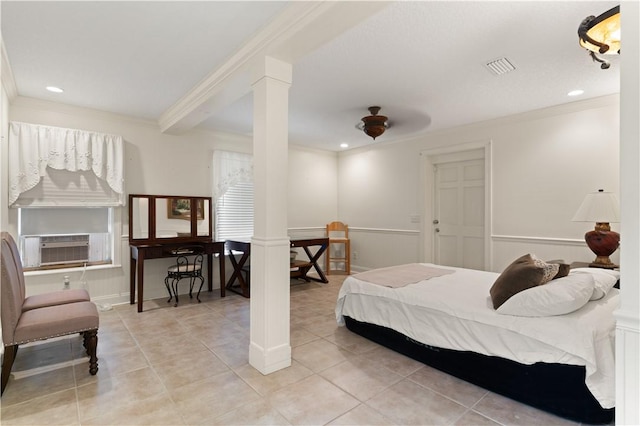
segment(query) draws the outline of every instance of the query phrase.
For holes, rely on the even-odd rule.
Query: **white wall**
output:
[[[339,155],[338,204],[339,218],[356,231],[352,233],[352,252],[357,252],[357,259],[352,260],[353,269],[360,270],[402,262],[433,261],[421,255],[430,244],[431,226],[424,223],[430,215],[431,204],[424,195],[428,185],[422,171],[421,151],[461,144],[490,143],[491,245],[489,269],[500,271],[521,253],[532,252],[543,258],[563,258],[567,261],[592,261],[594,257],[583,241],[584,234],[595,224],[570,222],[572,217],[586,194],[601,188],[619,194],[619,97],[615,95],[596,99],[572,103],[518,115],[456,128],[393,144],[373,144],[367,148],[344,152]],[[412,223],[411,216],[420,215],[421,223]],[[613,259],[618,260],[617,252]]]
[[[8,201],[8,177],[7,172],[8,160],[8,119],[9,101],[3,85],[0,85],[1,90],[0,107],[0,230],[4,231],[8,229],[8,217],[6,204]]]
[[[180,135],[161,134],[156,123],[108,113],[37,100],[18,97],[11,103],[9,120],[117,134],[122,135],[125,142],[125,193],[175,195],[210,196],[212,192],[212,157],[214,148],[251,153],[252,141],[248,138],[196,130]],[[324,235],[324,225],[337,216],[337,195],[336,182],[337,158],[335,154],[292,146],[289,152],[289,224],[294,236],[316,235],[321,231]],[[121,266],[107,269],[90,269],[87,273],[92,298],[99,302],[115,303],[129,301],[129,256],[127,207],[122,209],[122,232],[116,232],[121,252]],[[69,275],[73,286],[79,286],[80,270],[26,274],[27,294],[35,294],[62,288],[62,275]],[[145,299],[165,297],[166,290],[163,282],[170,259],[159,259],[145,262]],[[17,211],[9,209],[9,230],[17,236]],[[214,267],[214,288],[218,287],[217,261]]]
[[[351,243],[352,271],[419,261],[419,237],[420,223],[411,223],[410,216],[420,214],[420,197],[417,184],[419,173],[417,144],[409,142],[385,145],[373,143],[370,148],[343,152],[339,154],[338,169],[338,219],[349,225]]]
[[[338,214],[337,207],[337,153],[311,149],[300,146],[290,145],[289,154],[288,219],[289,228],[298,232],[305,229],[322,227],[322,236],[325,232],[324,225],[336,219]]]

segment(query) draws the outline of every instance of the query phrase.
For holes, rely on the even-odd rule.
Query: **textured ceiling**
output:
[[[258,2],[101,2],[86,1],[66,2],[47,1],[42,2],[2,1],[2,34],[20,95],[72,104],[154,120],[211,71],[222,63],[250,36],[283,7],[284,3]],[[43,90],[48,84],[64,88],[65,94],[57,96]]]
[[[606,11],[618,3],[608,2],[553,1],[473,2],[447,1],[413,2],[394,2],[293,63],[293,83],[290,90],[290,142],[335,151],[343,141],[353,147],[374,143],[355,127],[361,116],[368,115],[367,106],[380,105],[393,126],[375,142],[389,142],[440,129],[619,92],[619,57],[613,56],[610,70],[601,70],[577,44],[577,27],[584,17]],[[44,99],[156,120],[207,75],[221,66],[236,50],[286,8],[287,2],[2,2],[2,35],[20,96]],[[252,101],[250,93],[198,124],[204,128],[250,135],[252,128]],[[505,56],[517,69],[501,76],[493,75],[484,63]],[[58,96],[43,90],[46,85],[62,86],[66,91]],[[569,99],[566,94],[573,89],[584,89],[584,95]]]

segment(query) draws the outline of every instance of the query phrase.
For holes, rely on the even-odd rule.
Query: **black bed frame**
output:
[[[361,322],[345,316],[346,325],[349,330],[400,353],[464,380],[510,398],[575,421],[593,424],[603,424],[612,423],[616,409],[603,409],[585,385],[585,367],[560,364],[537,363],[532,365],[525,365],[504,358],[488,356],[468,351],[458,351],[434,347],[420,343],[398,332],[378,325]]]

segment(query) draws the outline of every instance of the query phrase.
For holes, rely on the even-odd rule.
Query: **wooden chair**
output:
[[[174,296],[175,298],[174,308],[178,305],[179,301],[178,290],[178,285],[181,280],[185,278],[189,278],[189,297],[193,298],[192,293],[196,280],[200,280],[200,284],[196,298],[200,304],[199,295],[204,283],[204,278],[202,275],[203,256],[201,247],[195,246],[193,247],[186,247],[176,250],[177,257],[175,265],[170,266],[167,271],[167,275],[165,278],[165,284],[170,296],[167,302],[169,304]],[[192,260],[187,256],[192,256]]]
[[[0,260],[2,338],[4,346],[4,352],[0,393],[3,393],[7,385],[19,345],[35,341],[73,334],[81,334],[84,339],[84,346],[89,357],[89,371],[92,376],[98,372],[97,357],[97,334],[99,323],[99,315],[95,304],[90,302],[86,291],[63,290],[36,296],[25,297],[25,287],[23,269],[14,239],[4,231],[1,236]]]
[[[329,245],[326,253],[325,260],[326,266],[325,270],[327,275],[334,274],[350,274],[350,243],[348,225],[338,221],[334,221],[326,225],[326,234],[329,239]],[[344,265],[343,269],[332,268],[331,266]],[[340,247],[342,244],[342,250],[335,250]]]

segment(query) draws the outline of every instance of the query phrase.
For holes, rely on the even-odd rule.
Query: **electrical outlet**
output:
[[[353,259],[353,260],[357,260],[358,258],[358,252],[356,251],[354,251],[352,255]]]

